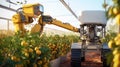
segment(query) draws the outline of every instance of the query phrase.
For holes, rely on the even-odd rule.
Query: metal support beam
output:
[[[11,21],[12,20],[8,18],[0,17],[0,19],[7,20]]]
[[[73,11],[66,3],[64,0],[60,0],[61,3],[70,11],[77,20],[79,20],[79,19],[75,13]]]
[[[7,0],[5,1],[11,4],[17,5],[17,4],[11,1],[11,0]]]
[[[4,6],[0,4],[0,8],[6,9],[11,11],[16,12],[16,10],[8,7]]]

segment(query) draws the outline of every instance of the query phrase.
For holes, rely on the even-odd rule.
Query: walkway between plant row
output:
[[[100,53],[98,52],[92,51],[88,51],[90,52],[86,52],[85,57],[85,62],[82,62],[81,66],[82,64],[82,67],[102,67],[102,63],[100,57]],[[70,51],[66,56],[67,57],[63,57],[61,61],[60,67],[71,67],[70,61],[71,55]]]

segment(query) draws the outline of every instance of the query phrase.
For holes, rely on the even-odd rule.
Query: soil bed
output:
[[[85,55],[85,61],[81,63],[82,67],[102,67],[102,63],[100,57],[100,52],[94,51],[88,51],[90,52],[86,52]],[[65,61],[60,64],[60,67],[71,67],[70,60],[71,53],[68,53]]]

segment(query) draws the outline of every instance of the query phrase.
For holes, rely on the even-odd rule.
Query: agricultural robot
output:
[[[24,6],[18,9],[16,14],[14,16],[13,14],[12,20],[14,25],[15,31],[16,32],[21,31],[25,33],[26,32],[24,26],[24,25],[28,24],[33,23],[33,18],[38,18],[37,28],[35,27],[32,28],[31,33],[37,32],[41,32],[39,33],[41,34],[46,23],[47,24],[51,24],[67,29],[75,32],[79,32],[80,34],[80,39],[83,41],[80,43],[73,43],[71,47],[71,66],[74,67],[81,67],[81,62],[84,61],[85,61],[85,52],[88,50],[100,50],[101,56],[101,61],[103,61],[103,66],[106,67],[109,65],[106,65],[106,58],[105,53],[110,51],[107,46],[106,44],[102,44],[100,40],[101,37],[102,39],[105,35],[105,28],[106,24],[105,13],[104,11],[83,11],[81,16],[80,17],[80,28],[77,28],[67,23],[61,23],[63,22],[52,18],[51,16],[45,15],[44,14],[44,9],[43,5],[42,5],[38,3],[34,4],[28,4],[22,5]],[[100,36],[98,36],[98,34],[103,34]]]

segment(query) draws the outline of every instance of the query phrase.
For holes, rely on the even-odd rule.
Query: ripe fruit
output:
[[[32,53],[33,53],[33,49],[31,48],[29,48],[29,52]]]
[[[41,55],[41,51],[40,50],[36,50],[36,54],[39,55]]]
[[[113,13],[113,7],[109,7],[108,14],[110,17]]]
[[[45,57],[44,56],[43,62],[46,63],[47,62],[47,58]]]
[[[108,43],[108,47],[112,49],[113,48],[115,47],[115,43],[114,40],[110,40]]]
[[[16,61],[16,56],[11,56],[11,60]]]
[[[120,67],[120,62],[115,62],[113,65],[113,67]]]
[[[120,33],[116,35],[118,36],[116,37],[120,37]]]
[[[27,57],[29,57],[29,53],[26,52],[24,55]]]
[[[114,38],[116,45],[118,45],[119,47],[120,43],[120,35],[118,35]]]
[[[8,52],[8,56],[11,56],[10,52],[9,54]]]
[[[39,47],[35,47],[34,50],[39,50]]]
[[[118,14],[115,18],[116,23],[119,25],[120,25],[120,14]]]
[[[113,51],[113,55],[119,54],[120,52],[120,50],[117,46]]]
[[[37,63],[36,65],[34,62],[33,67],[37,67]]]
[[[22,46],[27,46],[29,44],[27,42],[23,40],[21,43]]]
[[[48,67],[48,65],[46,64],[44,64],[43,67]]]
[[[115,42],[117,46],[120,46],[120,39]]]
[[[119,13],[119,9],[117,7],[113,7],[113,11],[114,15],[117,15]]]
[[[115,54],[113,60],[113,62],[117,63],[115,62],[120,62],[119,59],[120,61],[120,54],[118,53],[119,54]]]
[[[42,61],[40,60],[36,63],[40,65],[42,64]]]
[[[23,64],[16,64],[15,67],[24,67]]]

